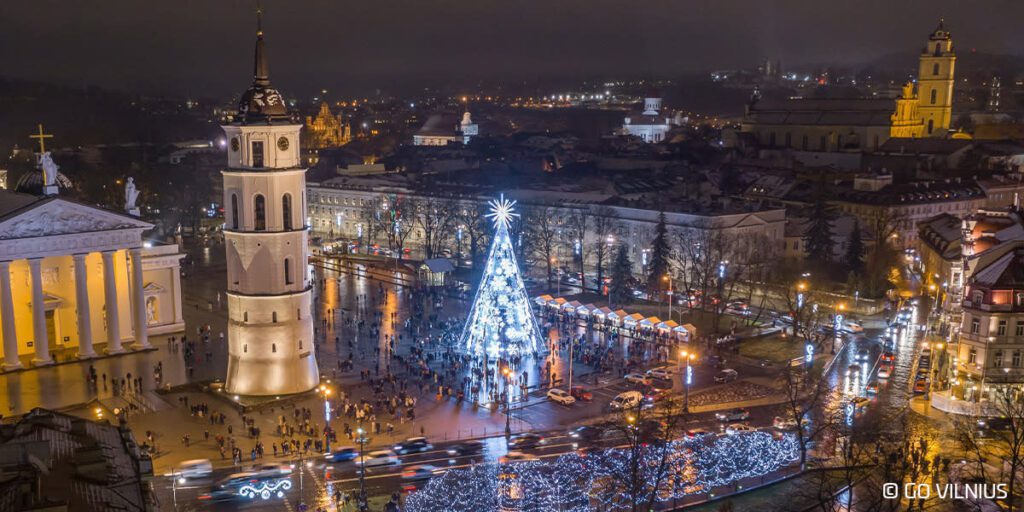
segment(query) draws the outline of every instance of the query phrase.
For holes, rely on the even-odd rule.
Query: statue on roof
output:
[[[132,177],[128,177],[125,186],[125,210],[135,216],[139,216],[139,208],[135,205],[140,192],[137,189],[134,183],[134,179]]]
[[[56,186],[59,167],[53,160],[50,152],[45,152],[39,155],[39,167],[43,173],[43,187]]]

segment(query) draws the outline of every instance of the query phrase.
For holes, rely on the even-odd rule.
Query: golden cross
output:
[[[38,125],[38,134],[28,136],[34,139],[38,139],[40,148],[39,154],[45,153],[45,138],[53,138],[53,134],[45,134],[43,130],[43,126],[40,122]]]

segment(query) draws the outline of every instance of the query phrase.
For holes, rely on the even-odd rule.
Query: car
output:
[[[862,367],[858,364],[852,364],[848,366],[848,374],[852,373],[856,373],[860,371]]]
[[[188,479],[203,478],[212,475],[213,470],[212,462],[208,459],[196,459],[181,462],[176,469],[179,477]]]
[[[417,465],[409,466],[403,471],[401,475],[404,480],[424,480],[429,479],[436,475],[442,474],[445,470],[429,464],[423,464],[421,465]]]
[[[647,385],[650,383],[650,379],[644,375],[637,373],[630,373],[625,375],[624,379],[629,383],[643,385]]]
[[[354,460],[358,455],[358,450],[354,447],[348,446],[346,447],[342,447],[332,452],[325,455],[325,459],[329,462],[345,462]]]
[[[570,393],[558,388],[552,388],[547,393],[547,398],[556,403],[567,406],[572,405],[577,401]]]
[[[570,395],[574,398],[581,401],[591,401],[593,398],[593,393],[590,391],[580,386],[573,386],[570,390]]]
[[[665,380],[670,380],[672,377],[672,373],[670,369],[663,367],[658,367],[646,371],[646,376],[652,379]]]
[[[870,353],[869,352],[866,348],[861,348],[857,353],[857,359],[863,361],[867,361],[869,358]]]
[[[858,396],[852,398],[849,403],[857,410],[863,409],[869,405],[870,401],[869,399],[865,397]]]
[[[895,358],[893,352],[889,351],[885,351],[881,356],[881,360],[884,362],[893,362]]]
[[[447,450],[447,454],[453,456],[463,456],[477,454],[483,452],[484,448],[484,443],[477,440],[468,440],[451,446]]]
[[[733,381],[738,378],[738,372],[733,369],[724,369],[717,374],[716,374],[714,378],[714,382],[719,383],[725,383]]]
[[[529,461],[536,461],[540,459],[535,455],[526,453],[519,451],[509,451],[507,454],[499,458],[499,463],[504,464],[512,462]]]
[[[757,430],[750,426],[744,424],[738,423],[734,423],[726,427],[725,431],[727,435],[734,435],[740,433],[753,432]]]
[[[887,365],[880,365],[878,371],[878,378],[883,379],[889,378],[891,376],[892,370],[891,366]]]
[[[508,448],[518,450],[536,448],[545,443],[544,437],[538,434],[532,433],[523,433],[511,437],[507,443]]]
[[[870,394],[877,394],[879,390],[879,386],[877,381],[870,381],[865,387],[865,393]]]
[[[610,401],[609,406],[612,410],[622,410],[629,409],[640,406],[644,396],[638,391],[626,391],[616,396]]]
[[[776,416],[773,420],[773,427],[780,430],[795,430],[797,427],[797,423],[793,418],[787,417]]]
[[[404,455],[412,453],[417,453],[426,452],[434,447],[429,443],[425,437],[411,437],[397,444],[393,448],[394,452],[400,455]]]
[[[371,467],[395,465],[399,464],[400,461],[394,452],[390,450],[374,450],[361,457],[357,457],[353,462],[357,465],[365,467]]]
[[[919,379],[914,382],[913,393],[926,393],[928,385],[928,381],[923,379]]]
[[[212,485],[209,493],[198,496],[200,500],[209,500],[213,501],[234,500],[239,497],[239,490],[246,485],[258,483],[266,478],[261,478],[253,472],[240,472],[231,474]]]
[[[858,322],[847,320],[843,322],[842,330],[851,333],[861,333],[865,330]]]
[[[750,413],[748,410],[741,408],[737,408],[726,411],[721,411],[715,414],[716,418],[721,422],[728,422],[745,421],[750,418]]]
[[[687,437],[692,439],[713,434],[709,431],[704,429],[696,428],[698,429],[691,429],[686,431]]]
[[[291,465],[287,464],[273,463],[265,463],[253,467],[251,471],[259,477],[279,477],[289,475],[292,471]]]
[[[571,429],[568,433],[572,439],[585,442],[592,442],[601,438],[604,432],[604,430],[598,427],[592,426],[582,426]]]

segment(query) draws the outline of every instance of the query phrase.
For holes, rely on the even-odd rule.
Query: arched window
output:
[[[284,270],[285,284],[289,285],[293,284],[293,281],[291,269],[291,258],[285,258],[284,263]]]
[[[231,198],[231,211],[232,229],[237,230],[239,229],[238,200],[237,195],[232,193]]]
[[[932,89],[930,92],[930,103],[932,104],[936,104],[937,98],[937,89]]]
[[[284,230],[292,230],[292,209],[291,207],[292,203],[290,194],[285,194],[282,198],[282,205],[283,227]]]
[[[272,311],[272,323],[277,323],[277,314],[275,310],[273,313]]]
[[[264,231],[266,228],[266,208],[264,196],[257,194],[254,198],[254,213],[255,225],[254,227],[256,231]]]
[[[941,55],[941,47],[940,43],[936,43],[934,53],[936,56]]]
[[[938,75],[939,73],[940,67],[939,63],[934,63],[933,66],[933,75]]]
[[[247,311],[243,313],[243,322],[248,322],[248,313]]]
[[[272,343],[272,353],[276,353],[276,343]]]

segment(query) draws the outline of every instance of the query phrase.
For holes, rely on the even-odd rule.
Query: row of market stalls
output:
[[[606,306],[600,307],[590,303],[584,304],[574,300],[570,301],[561,297],[556,298],[549,295],[542,295],[533,299],[535,306],[548,312],[566,315],[591,322],[596,326],[604,326],[625,329],[631,331],[645,333],[656,333],[662,336],[671,336],[687,342],[696,336],[696,327],[689,323],[680,325],[673,320],[663,321],[656,316],[646,317],[639,313],[630,313],[622,309],[613,310]]]

